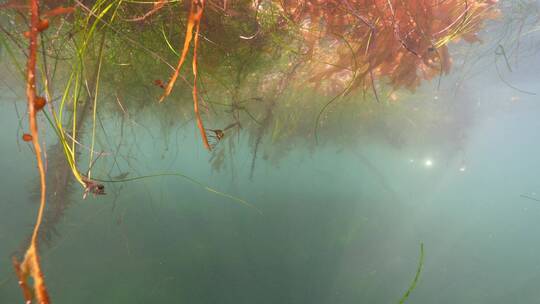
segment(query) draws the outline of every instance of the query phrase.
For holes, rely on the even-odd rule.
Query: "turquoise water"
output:
[[[424,268],[417,286],[409,298],[410,303],[531,303],[538,297],[539,266],[540,204],[519,196],[540,191],[536,169],[540,165],[539,122],[540,106],[531,98],[522,100],[506,110],[487,113],[471,131],[465,147],[466,163],[458,157],[445,161],[433,157],[431,166],[415,155],[430,157],[429,145],[405,151],[374,144],[343,151],[325,147],[308,154],[304,151],[293,151],[276,166],[260,161],[253,181],[249,181],[250,153],[246,143],[235,157],[235,176],[228,169],[216,174],[210,169],[207,153],[200,148],[191,127],[179,130],[165,154],[163,139],[149,135],[160,131],[152,128],[146,133],[136,128],[138,145],[132,154],[141,173],[178,170],[220,190],[244,198],[263,213],[211,193],[180,178],[160,177],[111,186],[106,196],[81,200],[82,193],[74,191],[70,207],[57,227],[58,235],[43,251],[43,263],[50,290],[56,303],[144,303],[165,301],[179,303],[396,303],[408,287],[416,271],[420,242],[425,246]],[[35,183],[33,158],[26,144],[16,145],[16,121],[13,104],[3,103],[1,113],[6,126],[1,131],[2,198],[0,228],[1,277],[0,296],[2,303],[20,302],[20,295],[10,265],[10,255],[31,231],[36,205],[26,194]],[[153,118],[143,112],[137,119],[141,124]],[[126,161],[120,160],[120,167],[129,168]]]
[[[122,120],[117,116],[103,116],[103,128],[108,134],[100,136],[98,145],[106,152],[96,163],[92,176],[106,179],[126,173],[128,178],[163,172],[179,172],[217,190],[247,200],[249,206],[213,193],[179,176],[160,176],[122,183],[106,183],[107,195],[82,199],[82,191],[76,184],[62,202],[65,208],[55,224],[44,228],[52,237],[42,245],[42,262],[53,303],[397,303],[410,285],[418,268],[420,244],[424,244],[425,257],[420,278],[406,303],[536,303],[540,295],[540,201],[540,182],[537,169],[540,165],[540,106],[538,96],[518,92],[500,81],[489,63],[476,68],[463,94],[447,94],[439,101],[436,82],[426,84],[421,98],[435,107],[447,108],[448,104],[460,104],[465,97],[472,123],[462,130],[445,129],[430,138],[415,140],[416,145],[396,146],[374,138],[361,138],[344,147],[327,144],[309,148],[299,145],[285,152],[278,161],[257,157],[254,179],[250,179],[253,144],[244,134],[237,138],[235,152],[220,172],[211,168],[211,155],[203,149],[193,122],[170,126],[159,121],[156,102]],[[29,146],[20,140],[21,130],[17,114],[24,115],[24,95],[1,85],[0,120],[0,199],[0,303],[23,303],[11,265],[11,254],[19,253],[32,229],[37,207],[33,193],[37,183],[34,157]],[[513,74],[506,75],[515,87],[540,92],[537,73],[540,63],[534,56],[525,58]],[[48,148],[55,143],[50,130],[46,131]],[[467,135],[455,141],[455,134],[465,131]],[[416,134],[406,134],[405,138],[414,139]],[[6,84],[10,75],[1,76]],[[437,129],[437,124],[423,127]]]

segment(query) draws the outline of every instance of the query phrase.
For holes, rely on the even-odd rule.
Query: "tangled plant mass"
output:
[[[305,73],[313,76],[309,79],[319,87],[325,79],[337,82],[334,86],[343,87],[349,83],[350,89],[358,87],[366,88],[372,86],[374,80],[387,79],[394,88],[414,89],[419,85],[422,79],[427,80],[450,70],[451,61],[447,46],[450,42],[462,39],[468,42],[479,42],[478,33],[487,20],[496,18],[499,12],[495,5],[497,1],[472,1],[452,0],[448,1],[404,0],[362,0],[324,1],[309,0],[305,1],[285,1],[282,6],[286,16],[295,23],[301,25],[300,31],[305,39],[306,52],[310,57],[318,58],[318,62],[311,61]]]

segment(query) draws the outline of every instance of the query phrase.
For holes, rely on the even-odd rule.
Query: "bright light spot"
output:
[[[459,171],[462,172],[466,171],[466,166],[463,166],[459,168]]]
[[[409,163],[414,163],[414,159],[409,159]]]
[[[425,166],[428,167],[428,168],[433,166],[433,161],[430,159],[426,159],[424,163]]]

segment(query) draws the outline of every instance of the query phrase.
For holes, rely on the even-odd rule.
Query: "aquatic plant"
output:
[[[28,55],[26,71],[26,89],[28,116],[31,135],[26,137],[31,140],[35,151],[41,187],[40,202],[37,218],[28,249],[27,250],[21,263],[15,257],[13,260],[14,267],[26,302],[31,303],[35,294],[38,302],[44,304],[50,303],[50,301],[40,263],[38,249],[38,236],[40,227],[42,220],[46,202],[46,181],[43,157],[39,138],[39,134],[36,115],[44,106],[43,102],[37,103],[36,101],[44,98],[37,95],[36,88],[36,65],[37,59],[38,37],[39,32],[47,29],[49,25],[48,19],[41,19],[38,0],[31,0],[29,4],[30,20],[29,28],[25,35],[29,41]],[[33,281],[33,290],[29,285],[29,278],[31,277]]]
[[[499,14],[494,1],[407,1],[366,1],[362,0],[330,1],[319,1],[306,0],[283,2],[283,10],[290,20],[302,26],[299,30],[303,35],[307,45],[306,53],[311,57],[316,56],[318,63],[309,67],[310,81],[318,86],[322,86],[322,80],[332,80],[328,83],[329,89],[336,86],[352,89],[359,86],[375,88],[373,82],[386,77],[394,89],[402,87],[413,89],[419,85],[421,79],[429,79],[449,71],[451,62],[447,47],[450,42],[462,39],[468,42],[478,41],[477,31],[483,26],[485,20],[496,18]],[[326,45],[332,45],[330,54]]]
[[[403,304],[408,298],[412,291],[415,289],[421,274],[423,266],[424,260],[424,245],[422,242],[420,245],[420,252],[417,270],[415,276],[412,281],[409,287],[402,297],[399,302],[399,304]]]
[[[194,106],[194,110],[196,117],[198,127],[205,147],[211,151],[211,147],[208,141],[205,128],[204,127],[199,110],[199,105],[197,93],[197,50],[199,38],[200,24],[204,9],[205,0],[192,0],[191,3],[186,32],[184,45],[181,56],[176,69],[166,85],[164,94],[160,97],[160,103],[170,94],[178,77],[181,68],[186,58],[192,38],[193,40],[193,50],[192,69],[194,78],[193,81],[193,90],[192,90]],[[159,4],[153,8],[159,7]]]
[[[334,131],[346,125],[351,132],[334,132],[342,135],[331,138],[333,144],[346,145],[363,134],[378,133],[396,147],[404,144],[394,130],[414,126],[413,120],[440,121],[439,113],[427,106],[418,111],[397,102],[398,96],[405,101],[408,93],[398,89],[416,90],[421,82],[448,73],[452,67],[448,44],[456,41],[477,42],[477,34],[487,21],[498,17],[498,11],[493,1],[391,1],[337,0],[271,1],[244,1],[190,0],[187,15],[181,2],[159,0],[147,4],[122,1],[67,1],[65,6],[55,6],[55,1],[29,0],[27,6],[11,0],[0,7],[24,14],[30,12],[28,28],[22,35],[17,30],[26,25],[23,17],[12,31],[2,28],[2,41],[13,62],[25,76],[29,129],[21,138],[33,144],[40,178],[39,207],[35,227],[22,262],[14,258],[14,265],[26,301],[50,302],[40,265],[38,245],[41,226],[53,230],[65,211],[69,185],[78,183],[84,196],[105,194],[105,183],[119,183],[157,176],[175,176],[184,178],[208,191],[252,207],[248,202],[217,190],[178,172],[171,172],[119,179],[96,178],[92,169],[103,152],[98,150],[99,113],[116,113],[124,117],[128,110],[146,107],[151,96],[162,104],[160,119],[164,132],[169,132],[170,123],[195,119],[204,147],[214,152],[211,160],[217,169],[224,165],[227,151],[232,155],[237,147],[234,135],[246,134],[252,148],[250,177],[254,176],[257,158],[275,160],[287,153],[293,144],[301,143],[310,150],[318,143],[319,133]],[[47,197],[46,161],[42,150],[36,116],[43,114],[59,143],[47,152],[50,167],[60,168],[58,186],[64,190],[60,204],[44,224]],[[52,18],[66,14],[51,37],[45,30],[53,25]],[[183,77],[184,63],[191,60],[192,81]],[[340,117],[332,118],[328,115],[339,100],[341,108]],[[191,103],[170,104],[187,95],[191,95]],[[18,52],[27,58],[26,70],[20,65]],[[29,42],[28,51],[24,50],[23,36]],[[114,92],[115,98],[104,97],[104,92]],[[40,6],[54,6],[41,14]],[[54,97],[54,87],[60,88],[61,95]],[[413,284],[406,295],[414,289],[421,265]],[[86,125],[89,135],[84,137],[81,131]],[[89,160],[87,166],[81,166],[81,158]],[[389,127],[387,121],[391,121],[398,127]],[[172,100],[168,104],[161,103],[167,98]],[[37,46],[41,41],[42,53]]]

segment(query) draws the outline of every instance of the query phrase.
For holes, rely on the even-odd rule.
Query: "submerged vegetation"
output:
[[[23,131],[22,140],[30,143],[35,153],[40,183],[37,220],[23,260],[13,262],[26,302],[50,303],[40,262],[39,240],[47,240],[68,207],[69,195],[78,183],[82,197],[105,195],[108,184],[153,177],[154,173],[138,177],[120,177],[96,178],[92,168],[104,158],[119,157],[120,143],[131,141],[124,129],[124,121],[138,125],[129,115],[158,102],[156,109],[165,135],[173,124],[195,121],[203,145],[211,154],[210,162],[216,171],[225,167],[227,157],[235,153],[241,138],[247,138],[251,147],[251,178],[254,174],[258,157],[276,162],[296,145],[310,149],[326,143],[342,147],[367,134],[378,133],[380,139],[397,148],[416,143],[399,132],[411,128],[422,139],[418,125],[434,125],[427,132],[446,132],[457,144],[464,139],[464,129],[472,123],[470,102],[464,98],[448,106],[455,115],[446,117],[430,104],[416,100],[422,95],[421,83],[435,79],[440,85],[441,77],[452,69],[452,45],[458,53],[463,47],[480,41],[479,32],[489,22],[504,18],[499,4],[492,0],[405,1],[401,0],[313,0],[291,1],[257,0],[252,1],[202,0],[181,1],[67,0],[12,0],[1,4],[0,39],[3,59],[10,61],[22,78],[17,81],[26,85],[28,131]],[[108,143],[112,152],[100,151],[100,137],[107,141],[107,130],[100,118],[114,115],[122,119],[122,137],[118,143]],[[252,207],[250,203],[217,190],[178,172],[169,172],[156,175],[181,177],[206,190]],[[44,150],[41,133],[44,128],[53,131],[57,143]],[[509,53],[500,40],[495,48],[510,70]],[[414,288],[423,266],[423,245],[421,245],[420,262],[416,277],[401,303]],[[452,93],[441,91],[441,97],[453,98]],[[415,101],[410,95],[418,91]]]
[[[420,245],[420,252],[418,265],[417,270],[415,276],[408,289],[398,303],[402,304],[406,301],[413,290],[415,289],[421,274],[424,263],[424,245],[422,242]]]

